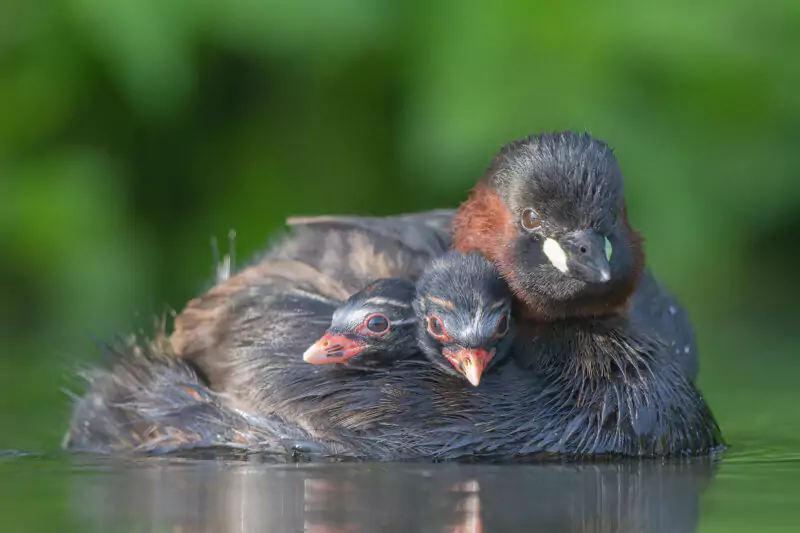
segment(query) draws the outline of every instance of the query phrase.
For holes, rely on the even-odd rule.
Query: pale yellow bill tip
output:
[[[326,354],[324,348],[320,344],[320,342],[317,342],[306,350],[303,355],[303,360],[308,363],[315,364],[326,363]]]
[[[478,386],[480,382],[481,377],[480,372],[476,364],[472,364],[465,367],[465,376],[470,383],[474,386]]]

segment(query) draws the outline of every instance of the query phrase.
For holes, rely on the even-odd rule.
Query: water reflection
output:
[[[259,531],[324,533],[409,532],[481,533],[499,531],[583,532],[690,532],[696,529],[700,493],[713,475],[713,465],[708,459],[680,464],[658,464],[651,462],[592,465],[324,465],[281,466],[240,463],[155,461],[108,465],[86,469],[84,475],[75,476],[74,505],[76,521],[89,532],[126,529],[181,532],[251,532]]]

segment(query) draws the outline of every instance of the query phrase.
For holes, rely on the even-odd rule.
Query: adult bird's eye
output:
[[[520,222],[523,228],[530,231],[539,228],[540,224],[537,216],[535,211],[531,208],[527,208],[523,210]]]
[[[370,333],[375,334],[381,334],[386,332],[389,328],[390,324],[389,319],[385,315],[377,313],[369,316],[364,323],[366,328]]]
[[[428,317],[428,332],[434,337],[440,340],[447,340],[449,337],[446,331],[443,320],[439,316],[433,315]]]
[[[498,321],[496,327],[494,337],[499,338],[503,337],[509,332],[509,319],[508,314],[504,313]]]

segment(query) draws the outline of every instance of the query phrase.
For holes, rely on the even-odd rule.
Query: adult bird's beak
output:
[[[321,364],[344,363],[365,349],[366,345],[356,340],[340,334],[325,333],[316,343],[306,350],[303,356],[304,361],[313,364]]]
[[[465,376],[470,383],[475,386],[479,385],[482,374],[495,355],[496,349],[487,350],[482,348],[470,349],[458,346],[452,348],[448,347],[443,349],[442,353],[458,372]]]
[[[567,233],[558,239],[546,238],[543,247],[543,251],[550,261],[558,270],[571,277],[591,283],[605,283],[611,280],[611,269],[609,263],[612,251],[611,244],[607,237],[593,229]]]

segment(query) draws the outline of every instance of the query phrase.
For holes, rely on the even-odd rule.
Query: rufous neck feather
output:
[[[524,292],[514,273],[514,243],[517,237],[515,221],[499,194],[482,181],[473,190],[468,200],[461,205],[453,220],[453,248],[463,253],[479,252],[496,265],[523,306],[524,318],[546,322],[568,318],[596,317],[624,312],[644,269],[645,260],[642,248],[642,237],[629,226],[624,208],[623,221],[628,229],[634,253],[631,276],[611,293],[601,301],[552,302],[539,300],[533,295]]]

